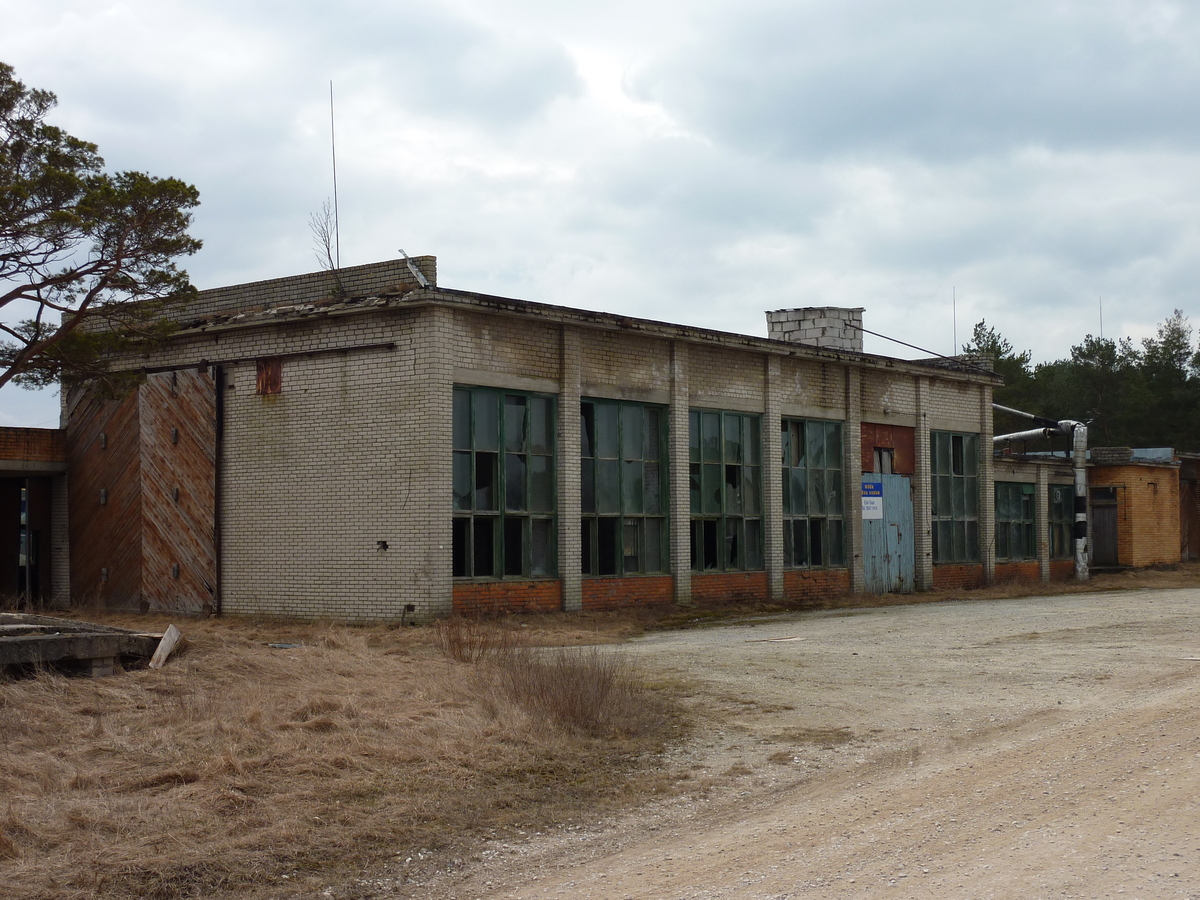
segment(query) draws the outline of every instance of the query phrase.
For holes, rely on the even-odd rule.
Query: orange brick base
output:
[[[759,602],[767,600],[769,596],[768,580],[766,572],[741,572],[737,573],[703,574],[693,574],[691,581],[691,600],[695,603],[744,602]]]
[[[985,583],[984,570],[982,564],[967,564],[965,565],[934,565],[933,570],[933,586],[935,590],[946,589],[966,589],[982,587]]]
[[[562,608],[561,582],[557,580],[547,581],[526,581],[471,583],[455,584],[453,590],[453,614],[460,615],[497,614],[556,611]]]
[[[673,578],[669,575],[583,579],[582,587],[582,605],[584,610],[606,610],[667,603],[673,602]]]
[[[850,572],[845,569],[817,569],[813,570],[785,570],[784,575],[784,598],[788,601],[795,602],[848,593],[850,589]]]
[[[1019,562],[997,563],[995,569],[995,581],[999,583],[1018,581],[1025,581],[1036,582],[1040,580],[1040,572],[1037,560]]]

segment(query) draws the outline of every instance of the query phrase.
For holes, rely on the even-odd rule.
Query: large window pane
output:
[[[627,460],[622,463],[623,469],[623,483],[622,488],[623,500],[622,511],[628,515],[632,514],[641,515],[644,510],[644,493],[643,464],[641,460]]]
[[[471,392],[457,389],[453,393],[453,449],[470,451],[471,447]]]
[[[529,506],[532,511],[541,512],[553,512],[553,458],[549,456],[529,456]]]
[[[664,571],[664,554],[663,545],[665,537],[664,520],[659,518],[645,518],[644,549],[645,571],[649,573],[655,573]]]
[[[554,546],[553,519],[532,519],[531,524],[531,575],[536,576],[546,576],[553,575],[555,571],[554,556]]]
[[[763,567],[763,538],[762,521],[758,519],[746,519],[745,524],[745,540],[746,544],[745,557],[745,564],[747,569],[758,569]]]
[[[615,459],[619,457],[619,443],[618,408],[616,404],[596,403],[596,430],[597,456],[605,458]]]
[[[702,453],[704,462],[721,463],[721,442],[720,415],[716,413],[702,413],[701,417],[702,427]]]
[[[641,530],[642,520],[638,518],[624,519],[623,530],[623,572],[638,572],[641,567]]]
[[[614,459],[597,459],[597,511],[602,514],[616,514],[620,512],[620,489],[619,470],[620,460]]]
[[[703,464],[703,507],[702,512],[707,515],[714,515],[721,513],[721,505],[723,478],[722,471],[724,467],[719,464]]]
[[[725,465],[725,513],[730,514],[739,514],[743,512],[742,505],[742,467],[737,465]]]
[[[500,394],[489,391],[474,391],[475,420],[474,425],[474,446],[477,451],[499,451],[500,431],[499,402]]]
[[[628,404],[621,407],[621,444],[622,448],[621,457],[626,460],[641,459],[643,455],[643,447],[644,439],[643,426],[644,420],[642,407]]]
[[[744,466],[745,483],[743,497],[744,512],[748,515],[758,515],[762,513],[761,490],[761,468],[757,466]]]
[[[724,462],[728,464],[736,464],[741,462],[743,454],[742,435],[742,422],[741,417],[733,415],[724,415]]]
[[[666,505],[662,488],[660,468],[661,463],[657,461],[646,461],[644,468],[645,490],[645,513],[655,515],[666,512]]]
[[[825,457],[824,423],[819,421],[808,421],[806,427],[806,441],[808,453],[808,464],[810,468],[822,469],[826,466]]]

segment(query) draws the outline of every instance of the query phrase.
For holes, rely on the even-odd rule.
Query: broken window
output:
[[[1019,560],[1036,558],[1035,505],[1035,485],[1026,483],[995,482],[995,530],[996,557],[1000,560]]]
[[[781,421],[784,564],[790,567],[845,566],[843,459],[842,423],[836,421],[791,419]]]
[[[256,394],[261,395],[279,394],[281,390],[281,380],[282,360],[278,358],[258,359],[256,365]]]
[[[666,444],[667,408],[629,402],[587,399],[581,403],[581,450],[582,572],[588,575],[610,575],[665,572],[669,556],[667,518],[668,510]]]
[[[762,474],[760,416],[732,412],[692,410],[689,415],[689,473],[692,523],[691,534],[691,566],[698,571],[763,569]]]
[[[455,387],[453,394],[453,489],[452,570],[455,577],[543,577],[555,575],[554,397],[477,387]]]
[[[978,435],[941,432],[930,432],[931,454],[932,545],[934,562],[973,562],[979,560],[978,518],[979,496],[978,462],[979,444]]]

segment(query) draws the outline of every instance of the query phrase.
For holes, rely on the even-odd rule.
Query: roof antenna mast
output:
[[[331,149],[333,184],[334,239],[335,247],[335,254],[334,263],[336,268],[340,269],[340,238],[338,212],[338,201],[336,167],[336,146],[334,112],[334,102],[333,81],[330,79],[330,109],[331,131]]]
[[[953,347],[951,356],[957,356],[959,352],[957,341],[956,312],[956,288],[952,285],[952,323]]]

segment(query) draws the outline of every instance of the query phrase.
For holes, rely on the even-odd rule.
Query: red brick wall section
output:
[[[557,580],[535,581],[511,581],[455,584],[453,588],[453,614],[458,615],[481,615],[557,611],[562,609],[562,597],[561,582]]]
[[[8,427],[0,427],[0,459],[33,462],[66,462],[66,438],[64,430]]]
[[[1040,580],[1039,564],[1036,560],[1019,562],[997,563],[995,569],[995,580],[999,583],[1025,581],[1036,582]]]
[[[691,600],[697,603],[740,602],[759,602],[769,599],[769,587],[766,572],[731,572],[729,573],[693,574],[691,582]]]
[[[606,610],[656,604],[673,603],[673,577],[669,576],[644,576],[617,578],[589,578],[582,581],[582,604],[584,610]]]
[[[787,601],[798,602],[849,593],[850,589],[850,572],[845,569],[794,569],[784,571],[784,596]]]
[[[1065,581],[1070,580],[1074,577],[1075,569],[1074,559],[1061,559],[1057,560],[1051,560],[1049,564],[1049,573],[1051,581]]]
[[[863,472],[873,472],[874,448],[891,448],[893,452],[893,474],[913,475],[915,470],[915,429],[911,427],[879,424],[864,422],[861,425],[861,455]]]
[[[968,564],[966,565],[934,565],[933,570],[933,585],[935,590],[950,589],[968,589],[982,587],[985,583],[984,570],[982,564]]]

